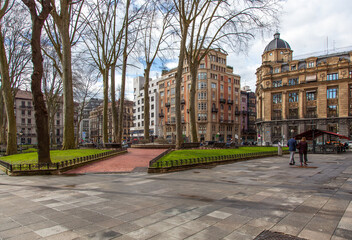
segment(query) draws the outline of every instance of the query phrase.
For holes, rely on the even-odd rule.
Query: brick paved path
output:
[[[109,173],[107,172],[131,172],[137,168],[145,168],[149,166],[149,161],[159,155],[167,149],[143,149],[129,148],[127,154],[120,155],[106,160],[97,162],[78,168],[65,172],[71,174],[94,173],[103,172]]]

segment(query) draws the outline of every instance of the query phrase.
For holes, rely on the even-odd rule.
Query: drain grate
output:
[[[300,238],[295,236],[290,235],[278,232],[274,232],[266,230],[262,232],[253,240],[305,240],[304,238]]]

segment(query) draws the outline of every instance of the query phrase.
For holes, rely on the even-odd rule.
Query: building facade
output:
[[[133,83],[134,89],[134,98],[133,103],[134,101],[133,112],[133,126],[131,130],[131,135],[133,139],[144,139],[144,89],[145,79],[146,78],[142,77],[135,78]],[[159,110],[159,103],[158,105],[159,100],[158,87],[157,83],[160,79],[153,79],[155,80],[150,79],[149,84],[149,93],[150,125],[149,127],[150,131],[150,137],[152,138],[157,137],[160,133],[158,126],[159,126],[159,118],[158,114]]]
[[[98,143],[102,143],[103,137],[103,103],[90,112],[89,120],[90,128],[90,141],[96,142]],[[133,101],[126,100],[124,101],[123,130],[123,139],[121,140],[127,141],[131,141],[131,134],[130,130],[133,125]],[[112,138],[114,131],[112,121],[111,103],[108,104],[108,139],[110,143],[114,139]],[[117,108],[117,112],[119,112],[119,100],[116,104]]]
[[[35,112],[34,107],[32,101],[32,92],[27,91],[18,90],[15,97],[14,102],[14,106],[16,119],[17,133],[17,144],[38,144],[37,138],[35,118]],[[59,104],[58,110],[55,114],[54,125],[54,132],[53,130],[55,136],[51,136],[51,138],[55,138],[55,142],[59,144],[63,142],[63,105],[62,100]]]
[[[80,137],[83,143],[84,142],[89,142],[91,137],[90,134],[91,133],[89,121],[90,113],[93,109],[97,108],[103,101],[102,99],[95,98],[91,98],[86,105],[83,110],[81,123],[80,130]]]
[[[241,90],[241,97],[240,101],[241,111],[241,117],[240,121],[241,125],[241,134],[242,142],[248,144],[252,144],[257,141],[257,135],[255,122],[256,120],[256,96],[254,92],[252,92],[248,86],[244,86]]]
[[[227,53],[220,50],[213,50],[201,61],[198,72],[196,95],[196,115],[198,139],[201,141],[240,141],[240,106],[239,102],[240,96],[240,76],[233,73],[233,68],[227,65]],[[158,81],[159,91],[159,105],[160,129],[162,129],[162,136],[169,140],[175,141],[176,124],[175,87],[175,74],[178,69],[173,69],[169,71],[163,71],[162,78]],[[183,135],[186,141],[190,140],[190,126],[189,105],[191,81],[190,72],[187,62],[185,60],[181,86],[181,116],[183,128]]]
[[[352,64],[352,51],[319,56],[311,56],[307,58],[294,60],[292,57],[292,51],[289,44],[280,38],[280,34],[276,33],[274,38],[266,47],[262,56],[262,64],[257,70],[256,96],[257,100],[257,119],[258,143],[274,143],[280,141],[286,141],[290,137],[311,129],[317,129],[326,130],[352,137],[352,82],[351,78]]]

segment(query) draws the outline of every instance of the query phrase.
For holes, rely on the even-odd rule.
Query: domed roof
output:
[[[280,39],[280,33],[276,33],[275,35],[274,33],[274,38],[266,47],[264,51],[265,52],[270,51],[276,49],[284,48],[289,49],[291,49],[289,44],[284,40]]]

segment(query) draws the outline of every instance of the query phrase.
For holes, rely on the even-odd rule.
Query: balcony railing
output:
[[[165,103],[165,107],[170,107],[170,103]]]
[[[288,119],[297,119],[300,117],[298,115],[294,114],[290,115],[288,115]]]
[[[219,101],[221,103],[226,103],[226,100],[224,98],[220,98]]]
[[[164,118],[164,113],[159,113],[159,117],[162,118]]]
[[[181,104],[185,104],[185,100],[183,98],[181,101]]]
[[[272,120],[282,120],[282,116],[272,116]],[[259,119],[256,120],[259,121]]]
[[[212,108],[212,112],[218,112],[218,108]]]
[[[232,105],[233,104],[233,100],[229,99],[227,101],[228,104]]]
[[[235,111],[235,115],[240,115],[240,111]]]
[[[307,114],[303,117],[308,118],[317,118],[317,114]]]

